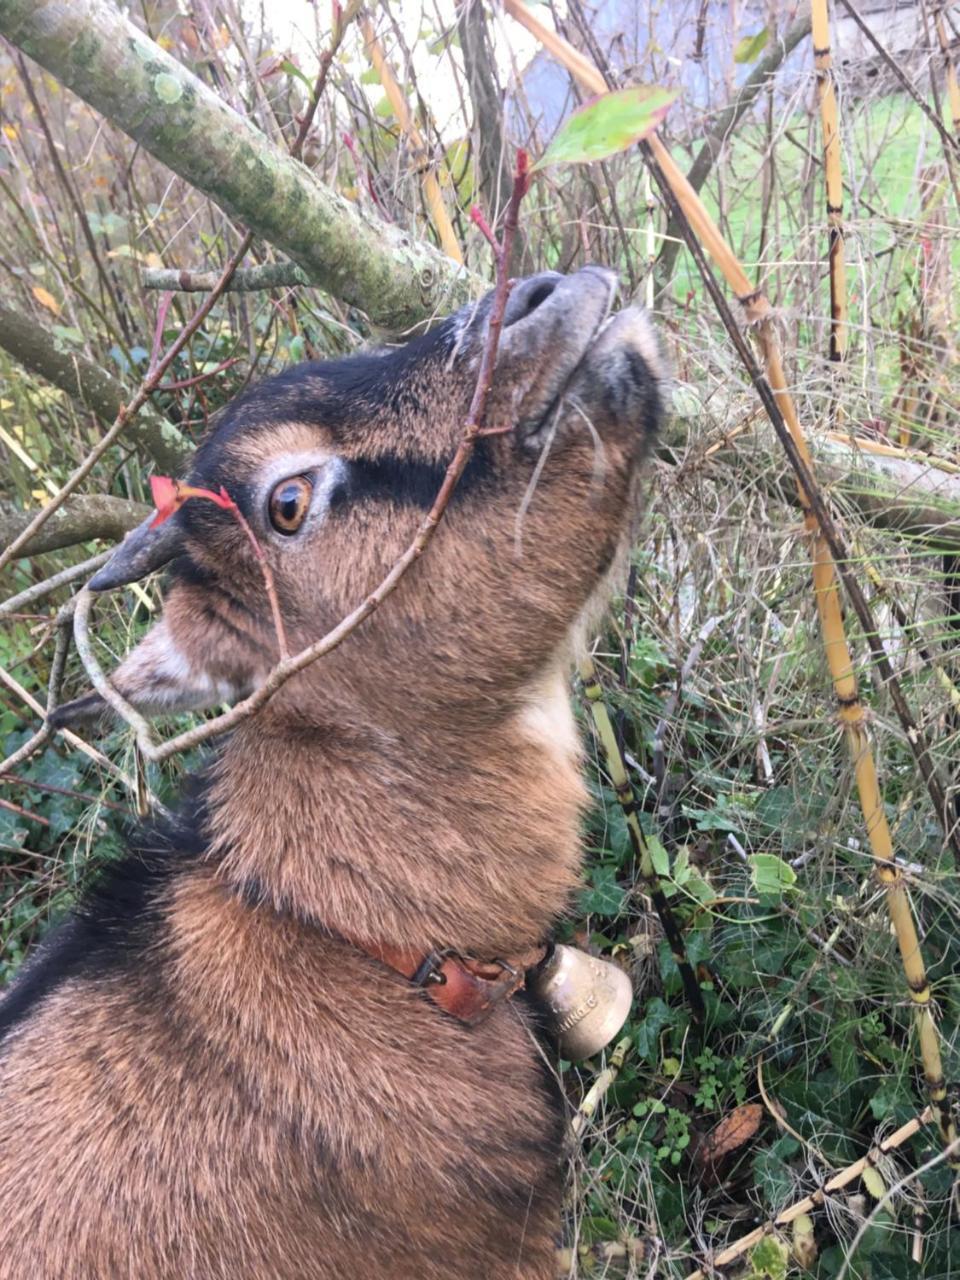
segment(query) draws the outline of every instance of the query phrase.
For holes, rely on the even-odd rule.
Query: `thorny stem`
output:
[[[518,229],[520,205],[530,185],[526,152],[519,150],[517,156],[513,189],[505,218],[502,242],[498,245],[496,281],[479,373],[459,445],[428,514],[424,518],[411,542],[377,587],[339,624],[311,646],[277,664],[254,693],[222,715],[161,744],[154,742],[148,722],[110,684],[93,655],[86,625],[93,596],[85,590],[78,595],[74,629],[78,650],[97,691],[136,730],[138,746],[146,758],[157,763],[222,733],[255,713],[294,675],[337,647],[381,605],[428,547],[474,451],[476,440],[484,434],[485,408],[493,376],[506,304],[512,283],[508,275],[512,246]]]

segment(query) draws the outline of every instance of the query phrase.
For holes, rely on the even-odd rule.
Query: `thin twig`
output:
[[[25,606],[80,578],[88,577],[109,560],[114,555],[114,550],[110,549],[73,565],[26,589],[0,603],[0,617],[15,613]]]

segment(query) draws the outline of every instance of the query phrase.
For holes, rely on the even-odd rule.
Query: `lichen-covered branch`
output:
[[[32,555],[98,539],[116,542],[151,513],[152,508],[144,504],[117,497],[95,495],[72,497],[66,500],[37,533],[21,550],[20,555]],[[9,545],[21,532],[35,513],[0,509],[0,547]]]
[[[227,287],[225,292],[243,292],[309,285],[311,281],[302,268],[291,262],[265,263],[259,266],[237,270]],[[206,292],[213,288],[220,274],[215,271],[205,271],[193,272],[171,268],[150,268],[143,271],[142,282],[144,288],[190,292]]]
[[[274,146],[251,122],[237,113],[191,72],[152,41],[107,0],[0,0],[0,32],[180,176],[295,261],[311,280],[345,302],[363,309],[375,324],[399,332],[467,301],[475,279],[437,250],[396,227],[373,220],[339,194],[326,187],[306,167]]]
[[[69,350],[50,332],[24,312],[0,303],[0,345],[26,369],[53,384],[109,426],[116,418],[125,398],[121,384],[93,362]],[[145,405],[128,429],[128,439],[142,448],[162,471],[180,475],[186,468],[194,447],[181,434],[177,428],[149,405]]]

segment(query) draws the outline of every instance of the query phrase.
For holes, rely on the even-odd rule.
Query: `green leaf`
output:
[[[612,867],[599,866],[592,869],[590,876],[591,885],[582,892],[580,906],[584,913],[595,914],[603,916],[617,916],[622,906],[626,891],[616,882],[616,872]]]
[[[360,84],[381,84],[381,79],[379,71],[375,67],[371,67],[363,72],[360,76]]]
[[[874,1199],[879,1201],[886,1193],[887,1188],[884,1179],[875,1166],[868,1165],[863,1169],[862,1180],[865,1188]]]
[[[782,897],[784,893],[795,885],[797,877],[792,868],[782,859],[775,855],[762,853],[749,856],[748,862],[755,891],[762,896]]]
[[[734,61],[739,64],[752,63],[757,59],[769,40],[769,30],[765,27],[754,35],[745,37],[739,41],[734,50]]]
[[[587,104],[569,117],[561,126],[544,154],[534,166],[534,170],[553,164],[571,164],[600,160],[624,150],[656,129],[679,92],[654,86],[635,86],[600,96]]]
[[[660,1038],[662,1031],[676,1021],[675,1012],[658,996],[648,1003],[634,1030],[634,1042],[639,1056],[653,1066],[660,1057]]]
[[[281,70],[288,75],[300,80],[305,86],[310,94],[313,90],[313,86],[308,78],[292,60],[286,59],[281,64]]]
[[[758,1243],[749,1253],[749,1262],[752,1270],[749,1274],[749,1280],[785,1280],[787,1273],[788,1249],[772,1236]]]
[[[653,868],[658,877],[665,878],[670,876],[670,861],[668,852],[658,836],[651,835],[646,837],[646,843],[650,853]]]

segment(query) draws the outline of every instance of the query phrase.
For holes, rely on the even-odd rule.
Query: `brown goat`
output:
[[[387,604],[334,652],[296,677],[234,732],[188,794],[179,818],[141,831],[132,849],[30,961],[0,1008],[0,1277],[19,1280],[206,1279],[548,1280],[559,1224],[562,1108],[526,997],[502,1002],[477,1026],[459,1021],[377,956],[378,948],[425,954],[441,947],[489,961],[541,945],[577,885],[583,785],[566,677],[574,645],[605,600],[637,515],[638,463],[660,413],[656,348],[645,316],[632,308],[609,319],[616,278],[589,267],[568,278],[549,273],[516,284],[509,304],[486,421],[516,430],[482,439],[431,547]],[[269,556],[293,652],[328,630],[384,575],[430,504],[461,433],[489,317],[489,297],[399,350],[289,369],[231,404],[198,451],[191,483],[230,492]],[[277,657],[260,570],[236,521],[210,503],[190,502],[162,527],[132,534],[94,586],[118,584],[172,559],[164,617],[116,671],[117,687],[149,714],[210,705],[252,690]],[[93,694],[64,709],[61,723],[103,709]]]

